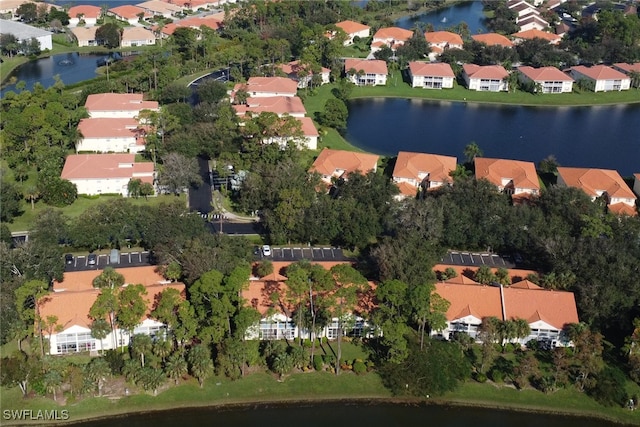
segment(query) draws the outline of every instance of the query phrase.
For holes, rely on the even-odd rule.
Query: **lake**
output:
[[[472,141],[476,142],[483,151],[485,157],[492,157],[531,161],[537,163],[548,155],[554,155],[562,166],[606,168],[618,170],[621,175],[629,176],[640,171],[640,105],[577,107],[536,107],[502,106],[456,102],[443,102],[414,99],[392,99],[377,98],[350,101],[346,139],[363,150],[387,156],[395,156],[400,151],[412,151],[454,156],[462,163],[464,147]]]
[[[78,427],[162,427],[210,425],[241,427],[267,426],[290,427],[350,427],[355,426],[378,427],[403,426],[468,427],[540,427],[614,427],[615,424],[593,419],[533,413],[514,412],[490,409],[427,405],[422,405],[347,403],[329,403],[259,404],[240,407],[184,409],[117,417],[75,424]]]
[[[97,65],[97,60],[104,58],[104,54],[98,55],[88,54],[69,53],[55,55],[26,63],[17,68],[12,74],[19,81],[25,81],[27,90],[31,90],[37,81],[45,88],[52,86],[55,82],[54,76],[58,75],[66,85],[77,83],[97,77],[96,71]],[[11,90],[16,91],[13,84],[2,88],[0,92],[0,97],[3,97],[6,92]]]
[[[484,24],[485,20],[483,12],[483,6],[481,1],[471,1],[454,5],[448,8],[414,16],[400,18],[396,23],[396,26],[407,29],[413,29],[418,24],[432,24],[435,30],[445,30],[465,21],[469,28],[470,34],[484,33],[488,32]]]

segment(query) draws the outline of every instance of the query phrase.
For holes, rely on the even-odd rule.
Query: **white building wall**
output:
[[[155,39],[144,39],[142,40],[124,40],[120,43],[122,47],[127,47],[144,46],[155,45]]]
[[[140,110],[111,110],[107,111],[99,110],[92,110],[88,111],[90,118],[135,118],[140,114]]]
[[[281,96],[288,97],[293,97],[297,95],[297,93],[295,92],[258,92],[248,91],[250,97],[254,98],[269,97]]]
[[[127,197],[128,193],[128,189],[127,189],[130,178],[103,178],[99,179],[74,179],[69,180],[76,185],[78,194],[96,195],[103,194],[120,194],[124,197]]]
[[[138,153],[144,151],[145,146],[136,144],[136,137],[129,137],[127,138],[84,138],[77,143],[76,150],[78,152],[82,152],[86,151],[106,153],[110,152],[117,153]]]

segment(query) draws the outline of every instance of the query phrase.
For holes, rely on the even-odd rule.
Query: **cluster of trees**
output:
[[[19,40],[14,34],[0,34],[0,52],[4,55],[11,57],[20,54],[27,56],[32,56],[40,54],[41,50],[40,42],[35,38]]]

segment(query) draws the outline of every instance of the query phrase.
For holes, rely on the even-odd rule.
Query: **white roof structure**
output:
[[[33,37],[37,38],[39,37],[52,35],[53,33],[28,25],[19,22],[8,20],[0,20],[0,34],[13,34],[16,38],[20,40],[29,39]]]

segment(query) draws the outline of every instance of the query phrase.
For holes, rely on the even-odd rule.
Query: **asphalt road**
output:
[[[191,211],[196,211],[207,214],[211,211],[212,194],[211,193],[211,184],[208,163],[206,159],[198,157],[199,175],[200,173],[203,182],[198,188],[189,187],[189,207]]]
[[[134,252],[120,253],[120,262],[116,264],[110,264],[110,256],[106,254],[97,255],[97,261],[95,265],[88,265],[88,255],[81,255],[74,257],[72,264],[65,264],[65,271],[67,272],[93,270],[101,270],[108,266],[115,268],[121,268],[151,265],[148,251],[141,252]]]
[[[490,253],[476,253],[457,251],[449,251],[445,257],[440,262],[445,265],[469,266],[478,267],[484,265],[491,267],[516,268],[517,266],[510,255],[501,255]]]
[[[260,234],[261,231],[259,222],[232,222],[225,220],[220,221],[216,219],[214,219],[206,224],[207,228],[213,233],[219,233],[221,229],[224,234],[245,235],[256,234]]]

